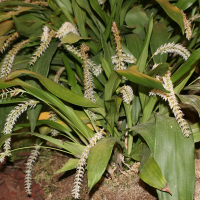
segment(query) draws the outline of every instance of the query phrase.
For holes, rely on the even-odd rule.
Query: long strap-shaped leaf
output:
[[[194,153],[194,143],[192,135],[188,138],[183,137],[181,130],[177,123],[175,119],[157,114],[156,121],[156,130],[154,152],[154,156],[156,160],[161,168],[162,173],[166,179],[169,185],[172,195],[158,190],[157,192],[160,199],[165,200],[192,200],[194,193],[195,176]]]

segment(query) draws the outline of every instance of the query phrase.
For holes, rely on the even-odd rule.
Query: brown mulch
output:
[[[25,161],[27,160],[17,160],[13,163],[9,163],[8,161],[4,161],[3,163],[0,163],[0,200],[44,200],[44,191],[39,185],[35,183],[35,181],[32,182],[32,196],[28,197],[26,193],[25,194],[24,183],[25,173],[24,175],[25,167]]]

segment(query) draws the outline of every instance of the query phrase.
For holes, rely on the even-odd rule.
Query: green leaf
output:
[[[120,19],[120,24],[119,22],[120,26],[123,25],[125,17],[127,13],[127,12],[131,7],[132,5],[133,7],[134,3],[138,0],[132,0],[128,1],[125,1],[122,7],[119,15]]]
[[[136,28],[133,32],[137,34],[142,34],[143,37],[144,33],[144,28],[146,24],[148,24],[149,19],[145,12],[140,8],[138,7],[134,7],[128,11],[125,17],[125,21],[128,26],[136,26]]]
[[[57,171],[56,174],[68,171],[73,169],[77,167],[79,160],[80,159],[76,159],[70,158],[65,164],[62,168]]]
[[[85,22],[86,24],[86,14],[85,10],[80,7],[77,3],[76,0],[72,0],[72,5],[75,16],[77,22],[79,33],[80,31],[81,36],[87,38],[88,36],[86,29]]]
[[[105,23],[107,23],[109,19],[109,18],[105,11],[103,11],[101,6],[99,5],[98,1],[90,0],[89,0],[92,7],[97,13]]]
[[[160,46],[165,44],[168,43],[168,37],[167,26],[163,23],[158,23],[154,24],[151,38],[150,43],[151,50],[152,56]],[[153,57],[154,63],[165,63],[167,60],[167,54],[163,54],[161,55],[157,55]]]
[[[161,64],[160,64],[154,69],[147,73],[148,76],[155,77],[158,73],[160,76],[164,76],[165,72],[169,70],[169,64],[167,63],[163,63]]]
[[[124,70],[116,70],[116,72],[123,76],[124,76],[129,79],[129,80],[133,82],[147,87],[154,88],[158,89],[162,91],[167,92],[164,88],[161,82],[156,79],[142,73],[138,70],[137,66],[133,66],[131,67],[130,67]]]
[[[114,71],[112,71],[108,81],[105,86],[105,101],[109,100],[110,99],[111,99],[113,93],[115,92],[119,85],[121,81],[121,79],[119,75]]]
[[[101,107],[99,106],[79,95],[51,80],[37,73],[26,70],[18,70],[9,74],[8,79],[11,79],[18,76],[22,74],[32,75],[38,79],[47,89],[55,95],[64,100],[73,104],[86,107]]]
[[[67,18],[72,24],[75,24],[74,19],[73,21],[72,10],[71,2],[68,0],[55,0],[55,1],[64,14]]]
[[[178,124],[175,119],[157,114],[156,117],[156,132],[154,152],[154,156],[161,169],[162,173],[167,181],[169,185],[172,195],[168,193],[157,190],[158,195],[159,199],[166,200],[172,200],[183,199],[192,200],[194,194],[195,176],[194,153],[194,142],[192,134],[189,138],[184,137],[180,128]]]
[[[191,124],[192,133],[193,131],[194,143],[195,143],[200,141],[200,125],[198,121],[197,123],[196,123],[192,125]]]
[[[155,123],[143,123],[132,127],[131,130],[133,130],[137,133],[141,135],[147,143],[152,153],[154,152],[155,134],[156,128]]]
[[[180,78],[191,70],[193,69],[193,64],[195,64],[195,62],[199,60],[200,56],[200,49],[198,49],[194,51],[185,63],[182,64],[176,72],[172,75],[171,79],[173,83],[174,83],[180,79]]]
[[[196,95],[178,95],[178,96],[180,99],[182,103],[187,104],[195,108],[199,115],[200,117],[200,97]]]
[[[53,43],[52,45],[51,43],[49,47],[43,55],[39,58],[38,59],[33,67],[29,66],[28,67],[29,70],[37,73],[45,77],[47,77],[48,73],[49,73],[49,69],[51,61],[57,49],[57,47],[59,43]],[[42,106],[41,104],[38,104],[35,109],[32,109],[28,108],[28,112],[27,112],[29,120],[31,127],[31,132],[33,132],[35,128],[36,123],[40,113]],[[28,83],[36,87],[41,88],[39,84],[35,81],[31,80],[28,81]]]
[[[59,109],[61,113],[54,108],[59,115],[71,126],[77,130],[87,138],[92,137],[94,134],[92,130],[86,126],[83,122],[74,111],[72,108],[66,105],[59,99],[55,96],[50,93],[30,85],[20,80],[15,78],[15,79],[8,81],[4,82],[4,80],[0,79],[0,89],[5,88],[6,88],[18,85],[22,86],[27,92],[37,98],[46,103],[51,104],[59,108]],[[54,83],[56,82],[51,81]]]
[[[174,5],[177,7],[182,10],[185,10],[193,5],[197,0],[181,0],[180,2],[180,0]]]
[[[145,145],[143,152],[141,163],[138,169],[140,171],[139,176],[142,180],[151,186],[156,188],[160,190],[168,190],[169,193],[170,191],[168,187],[167,182],[163,176],[160,168],[158,164],[154,158],[148,147]]]
[[[0,26],[0,36],[2,36],[8,32],[13,26],[14,25],[14,21],[12,20],[8,20],[6,21],[1,23]],[[5,37],[7,40],[6,36]],[[1,44],[0,46],[1,48]]]
[[[143,46],[142,51],[138,60],[137,61],[136,65],[137,65],[140,72],[143,72],[146,66],[146,61],[148,56],[148,52],[149,44],[150,40],[153,27],[153,13],[152,13],[149,19],[149,22],[147,32]]]
[[[105,60],[101,55],[101,61],[103,70],[104,70],[107,77],[108,78],[109,78],[111,73],[111,69],[107,61],[106,62],[106,58]]]
[[[136,34],[129,34],[125,36],[126,40],[127,46],[132,53],[135,57],[137,59],[138,59],[140,55],[142,50],[143,42],[142,37],[141,39],[140,35]]]
[[[4,15],[0,15],[0,22],[11,18],[12,17],[21,13],[22,12],[23,12],[33,9],[32,7],[20,7],[19,10],[15,11],[8,12]]]
[[[156,0],[165,11],[171,19],[175,21],[180,27],[182,31],[183,34],[184,32],[184,26],[183,17],[181,12],[180,9],[171,4],[170,4],[168,0]]]
[[[13,17],[17,31],[19,34],[29,38],[32,36],[38,37],[36,36],[41,36],[42,32],[43,23],[42,22],[40,19],[34,16],[30,15],[26,14],[28,15],[23,15],[23,17],[20,17],[18,18],[14,16]]]
[[[90,189],[91,190],[94,185],[99,181],[103,174],[106,169],[107,165],[109,160],[114,146],[116,142],[120,142],[118,138],[113,138],[109,137],[101,140],[94,146],[90,149],[88,159],[88,163],[87,167],[88,173],[87,171],[88,182],[88,186]]]
[[[75,43],[80,40],[83,39],[89,39],[87,38],[83,38],[79,36],[76,34],[72,33],[68,33],[67,35],[62,38],[62,43],[67,43],[71,44]]]

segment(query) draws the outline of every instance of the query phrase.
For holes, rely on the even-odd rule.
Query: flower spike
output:
[[[171,109],[174,114],[176,120],[179,125],[180,129],[181,127],[182,132],[185,137],[189,137],[189,136],[191,133],[189,126],[185,119],[183,117],[184,115],[180,108],[174,92],[173,86],[172,82],[170,78],[171,76],[171,72],[169,71],[168,70],[163,78],[162,76],[163,86],[164,88],[170,92],[171,93],[165,93],[157,89],[153,89],[150,93],[149,95],[153,95],[153,96],[157,95],[164,99],[165,101],[167,100]]]
[[[86,161],[88,157],[89,152],[92,146],[94,146],[99,139],[103,138],[103,129],[101,129],[99,133],[98,131],[90,140],[89,143],[84,150],[78,163],[76,170],[76,174],[74,183],[74,187],[72,191],[72,196],[76,199],[78,199],[80,197],[80,193],[82,180],[84,173],[85,169]]]
[[[35,149],[31,151],[31,155],[30,155],[26,164],[25,179],[25,190],[28,196],[29,195],[30,197],[31,193],[32,179],[32,175],[33,165],[35,161],[36,161],[39,154],[40,146],[36,144],[35,147]]]

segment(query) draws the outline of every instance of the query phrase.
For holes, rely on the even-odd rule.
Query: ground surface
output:
[[[25,160],[19,160],[15,161],[14,165],[10,163],[2,163],[0,166],[0,200],[68,200],[72,200],[71,195],[71,191],[73,187],[75,172],[73,170],[67,173],[58,174],[54,174],[57,170],[61,168],[64,162],[66,162],[69,158],[61,154],[55,153],[56,154],[45,156],[41,155],[39,160],[35,166],[34,173],[34,179],[32,187],[32,197],[27,197],[24,190],[24,180]],[[100,181],[90,193],[87,187],[87,180],[85,175],[83,182],[83,186],[81,196],[81,200],[151,200],[157,200],[156,190],[150,187],[140,180],[137,174],[137,169],[134,170],[127,172],[129,173],[122,172],[118,174],[113,174],[112,180],[104,177]],[[196,171],[196,179],[195,200],[200,200],[200,159],[195,159]],[[36,182],[40,184],[36,184]]]

